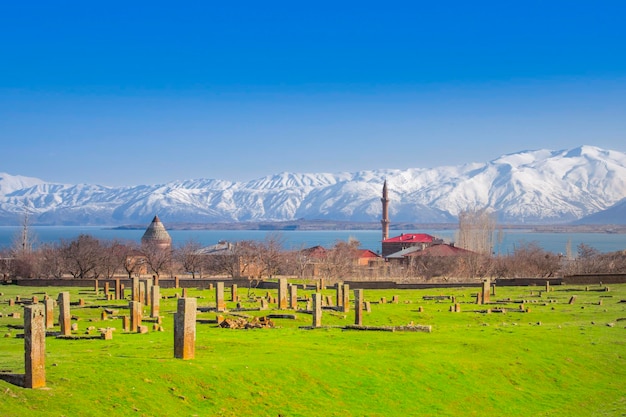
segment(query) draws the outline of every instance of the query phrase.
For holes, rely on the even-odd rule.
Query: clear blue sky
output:
[[[0,10],[0,172],[38,177],[53,182],[116,185],[156,184],[178,179],[207,178],[243,181],[281,172],[334,172],[392,168],[428,167],[487,161],[504,154],[526,149],[564,149],[586,144],[626,152],[626,1],[513,1],[367,2],[314,1],[259,2],[61,1],[2,2]]]

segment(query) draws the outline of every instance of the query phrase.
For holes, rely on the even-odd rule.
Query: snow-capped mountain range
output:
[[[548,150],[523,151],[502,156],[489,162],[432,168],[386,169],[348,173],[282,173],[246,182],[233,182],[215,179],[200,179],[169,182],[165,184],[124,187],[54,184],[39,179],[0,173],[0,225],[18,225],[26,210],[33,224],[60,225],[116,225],[133,223],[146,224],[156,213],[166,223],[189,222],[285,221],[299,219],[321,219],[351,221],[380,221],[382,208],[380,199],[384,180],[388,182],[390,220],[394,222],[437,223],[456,222],[456,217],[462,210],[489,207],[496,211],[500,221],[510,223],[565,223],[598,213],[620,203],[626,196],[626,153],[589,146],[582,146],[574,149],[556,151]]]

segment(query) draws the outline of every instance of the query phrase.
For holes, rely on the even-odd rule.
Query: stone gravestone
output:
[[[144,301],[142,301],[146,306],[151,305],[152,291],[153,281],[152,279],[149,279],[145,280],[145,297]]]
[[[266,310],[268,307],[268,302],[266,298],[260,298],[260,310]]]
[[[151,296],[150,313],[150,317],[155,318],[159,316],[160,304],[160,287],[158,286],[152,286],[151,289]]]
[[[371,305],[370,301],[366,301],[365,304],[365,309],[367,313],[371,313]]]
[[[343,295],[342,308],[345,313],[349,312],[350,303],[349,300],[349,284],[343,284],[342,295]]]
[[[139,283],[139,294],[138,299],[137,301],[143,304],[144,302],[145,304],[146,292],[146,285],[144,280],[140,280]]]
[[[140,301],[140,297],[139,295],[140,289],[139,278],[137,277],[133,277],[132,282],[132,286],[131,301]]]
[[[183,298],[178,300],[177,311],[174,318],[174,357],[181,359],[193,359],[195,355],[196,316],[197,303],[195,298]]]
[[[94,279],[94,291],[97,296],[99,292],[99,283],[98,279]]]
[[[550,292],[550,281],[546,281],[545,287],[545,291],[548,292]]]
[[[233,302],[237,302],[238,300],[238,288],[237,284],[232,284],[231,289],[231,301]]]
[[[483,283],[482,287],[481,300],[481,304],[486,304],[490,303],[490,299],[491,287],[490,279],[486,279]]]
[[[179,279],[176,275],[174,278],[174,285],[176,289],[179,288]]]
[[[104,297],[108,299],[109,292],[110,288],[110,285],[108,281],[105,281],[104,286]]]
[[[45,323],[46,329],[53,328],[54,326],[54,311],[53,313],[54,307],[54,302],[52,299],[48,298],[49,299],[44,300],[45,314]]]
[[[298,289],[297,285],[293,284],[289,286],[289,300],[290,300],[289,304],[289,308],[294,310],[297,309],[297,304],[298,300],[297,295],[297,289]]]
[[[362,325],[363,311],[363,290],[361,289],[355,289],[354,291],[355,303],[355,325]]]
[[[571,296],[571,297],[568,303],[570,304],[574,304],[574,303],[576,300],[576,295],[575,295]]]
[[[278,279],[279,288],[278,286],[278,291],[277,308],[281,310],[286,309],[287,309],[288,306],[287,293],[288,284],[287,279],[283,278]]]
[[[138,301],[132,301],[129,303],[130,315],[130,332],[137,332],[138,328],[141,324],[142,320],[142,304]]]
[[[39,304],[24,307],[24,338],[25,360],[25,369],[24,388],[36,388],[45,387],[46,383],[45,374],[45,337],[46,335],[44,319],[44,306]]]
[[[61,292],[58,297],[57,301],[59,306],[59,319],[60,331],[61,335],[71,335],[71,326],[70,319],[71,321],[70,306],[70,292]]]
[[[121,280],[119,279],[115,279],[115,299],[118,300],[122,299],[121,282]]]
[[[224,296],[224,282],[217,282],[216,285],[215,289],[216,297],[216,309],[218,312],[222,312],[226,310],[226,306]]]
[[[344,302],[343,293],[343,283],[341,282],[337,282],[336,285],[336,303],[338,307],[343,307],[343,300]]]
[[[321,293],[317,292],[313,294],[313,314],[312,327],[321,327],[322,309],[322,297]]]

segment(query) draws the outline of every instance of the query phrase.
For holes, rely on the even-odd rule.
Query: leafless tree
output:
[[[283,248],[284,242],[284,238],[281,234],[272,233],[267,235],[263,242],[256,242],[256,249],[255,258],[258,264],[259,270],[258,274],[259,278],[266,276],[271,279],[275,275],[285,266],[285,257]]]
[[[486,209],[471,211],[470,210],[464,211],[459,214],[459,229],[457,235],[457,242],[458,246],[476,253],[484,255],[492,255],[494,247],[494,233],[496,225],[496,221],[495,214]]]
[[[322,260],[322,265],[321,272],[323,277],[331,281],[344,279],[352,274],[358,258],[358,249],[360,245],[359,241],[355,239],[352,239],[348,241],[337,241],[332,248],[327,251],[326,256]]]
[[[37,251],[39,262],[39,270],[42,277],[61,279],[67,268],[61,245],[57,243],[45,243]]]
[[[98,272],[97,268],[100,262],[101,250],[101,245],[99,240],[89,235],[82,234],[70,242],[62,241],[61,246],[65,265],[69,274],[76,278],[82,279],[87,278],[98,278]]]
[[[125,271],[129,279],[131,279],[140,273],[145,261],[145,259],[140,249],[140,247],[137,242],[131,241],[127,241],[121,246],[122,253],[120,254],[122,258],[121,268]]]
[[[124,264],[126,257],[126,251],[123,244],[120,242],[115,240],[113,241],[101,241],[101,245],[100,256],[97,267],[98,275],[111,280],[117,272],[121,269]]]
[[[184,272],[191,273],[192,275],[192,279],[195,279],[197,273],[201,279],[202,277],[202,272],[204,264],[204,259],[206,256],[200,253],[201,246],[200,243],[194,240],[189,240],[174,251],[174,258],[181,266]]]
[[[145,259],[145,261],[151,272],[155,274],[158,278],[164,272],[168,271],[171,266],[172,260],[172,252],[171,248],[162,246],[157,243],[149,242],[141,245],[141,251]]]

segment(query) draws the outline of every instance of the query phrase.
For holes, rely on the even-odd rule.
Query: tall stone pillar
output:
[[[288,305],[287,295],[287,290],[288,284],[287,279],[281,277],[278,281],[279,284],[278,293],[277,308],[282,310],[283,309],[287,309]]]
[[[216,293],[216,308],[218,312],[222,312],[226,310],[226,306],[224,296],[224,282],[217,282],[216,285],[215,289]]]
[[[289,286],[289,308],[294,310],[297,309],[297,301],[298,303],[297,291],[298,287],[294,284],[293,284]]]
[[[150,317],[155,318],[159,317],[160,307],[160,287],[158,286],[152,286],[151,289],[151,302]]]
[[[233,302],[237,302],[238,300],[238,289],[237,284],[232,284],[231,289],[231,301]]]
[[[140,286],[139,282],[140,282],[138,277],[133,277],[132,280],[132,288],[131,301],[140,301]]]
[[[108,298],[110,288],[110,285],[108,281],[105,281],[104,284],[104,295],[107,300]]]
[[[174,357],[181,359],[193,359],[195,355],[196,318],[197,303],[196,298],[183,298],[178,299],[177,312],[174,318]]]
[[[317,292],[313,294],[313,318],[312,327],[321,327],[322,311],[322,294]]]
[[[71,324],[70,301],[70,292],[61,292],[58,297],[57,301],[59,306],[59,319],[60,331],[61,335],[71,335]]]
[[[25,360],[25,369],[24,388],[36,388],[45,387],[46,383],[45,372],[45,321],[44,306],[40,304],[33,304],[24,308],[24,338]]]
[[[355,303],[355,325],[362,325],[363,311],[363,290],[361,289],[355,289],[354,291]]]
[[[151,290],[153,285],[153,281],[152,279],[149,279],[145,280],[145,299],[146,300],[142,301],[146,306],[151,305],[152,292]]]
[[[132,301],[129,303],[130,315],[130,332],[137,332],[138,328],[141,324],[142,320],[142,306],[141,302],[137,301]]]
[[[337,282],[336,285],[336,305],[341,308],[343,305],[344,298],[343,297],[343,283],[341,282]]]
[[[350,304],[349,299],[349,284],[343,284],[342,294],[343,296],[343,300],[342,304],[343,312],[349,312],[349,308]]]
[[[486,304],[490,303],[490,299],[491,287],[490,279],[486,279],[483,283],[482,288],[482,292],[481,296],[482,300],[482,304]]]
[[[52,299],[48,298],[46,299],[45,299],[43,304],[45,308],[45,325],[46,329],[49,329],[54,327],[54,302]]]
[[[94,291],[97,296],[99,292],[99,283],[98,279],[94,279]]]
[[[118,300],[122,299],[121,282],[122,281],[118,278],[119,279],[115,279],[115,299]]]

